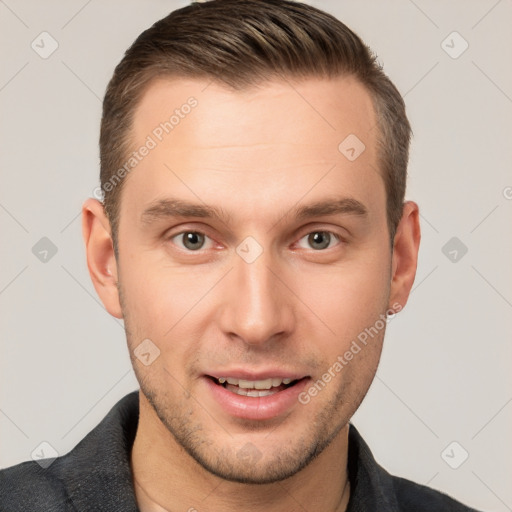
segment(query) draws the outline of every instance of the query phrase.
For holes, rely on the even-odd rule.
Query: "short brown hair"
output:
[[[100,140],[101,186],[104,196],[104,208],[111,225],[114,248],[117,254],[120,197],[125,173],[117,174],[130,152],[133,116],[137,105],[150,82],[157,77],[168,76],[212,79],[238,90],[275,78],[286,77],[298,79],[311,77],[330,78],[341,76],[353,76],[365,86],[371,95],[377,116],[378,140],[378,156],[387,196],[387,220],[392,241],[403,209],[411,128],[406,115],[404,102],[399,92],[376,61],[376,57],[355,33],[335,17],[309,5],[289,0],[212,0],[202,3],[195,3],[174,11],[140,34],[115,69],[104,98]]]

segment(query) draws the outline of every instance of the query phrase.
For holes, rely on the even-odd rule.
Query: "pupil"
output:
[[[192,232],[188,232],[190,233],[186,233],[184,240],[184,244],[188,249],[192,249],[192,250],[201,248],[204,242],[204,237],[200,233]]]
[[[325,232],[316,232],[309,235],[309,241],[311,245],[315,249],[323,249],[329,246],[330,240],[330,234]]]

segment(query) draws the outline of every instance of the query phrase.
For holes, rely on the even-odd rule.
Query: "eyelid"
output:
[[[312,222],[305,225],[303,225],[294,232],[293,237],[296,240],[303,238],[306,235],[317,232],[326,232],[336,236],[340,241],[347,241],[350,237],[350,233],[344,226],[328,224],[320,222]]]
[[[194,222],[190,222],[186,223],[181,223],[169,228],[164,231],[163,236],[165,239],[169,239],[180,234],[191,232],[199,233],[209,237],[209,238],[213,238],[211,234],[212,230],[207,226],[205,226],[202,222],[200,226],[196,226]]]

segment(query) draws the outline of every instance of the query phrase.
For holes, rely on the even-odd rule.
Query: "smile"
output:
[[[227,390],[238,395],[252,397],[263,397],[275,394],[295,384],[296,381],[289,378],[269,378],[262,380],[250,380],[220,377],[216,379],[217,383],[222,386]]]
[[[257,372],[240,369],[220,370],[214,373],[203,374],[201,381],[204,386],[202,394],[205,403],[210,402],[213,407],[225,413],[229,417],[261,421],[273,419],[280,416],[287,417],[293,409],[297,407],[299,394],[304,390],[311,378],[303,374],[275,367]]]

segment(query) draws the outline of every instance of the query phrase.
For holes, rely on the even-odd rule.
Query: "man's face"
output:
[[[142,392],[172,435],[204,468],[226,479],[265,483],[293,475],[323,450],[347,423],[359,405],[373,379],[380,355],[384,330],[378,321],[390,306],[391,255],[386,216],[386,194],[376,155],[376,120],[370,96],[353,78],[330,80],[312,79],[298,83],[274,81],[248,91],[234,92],[214,83],[197,80],[158,80],[145,93],[134,117],[134,150],[147,142],[148,135],[157,143],[126,178],[120,206],[118,280],[130,351]],[[167,134],[153,131],[193,96],[198,102]],[[146,338],[160,350],[160,355],[146,367],[132,353]],[[354,160],[361,147],[342,152],[337,146],[352,133],[365,144],[365,150]],[[372,326],[374,335],[357,352],[352,342]],[[334,365],[350,349],[354,357],[340,366]],[[221,215],[202,215],[207,207]]]

